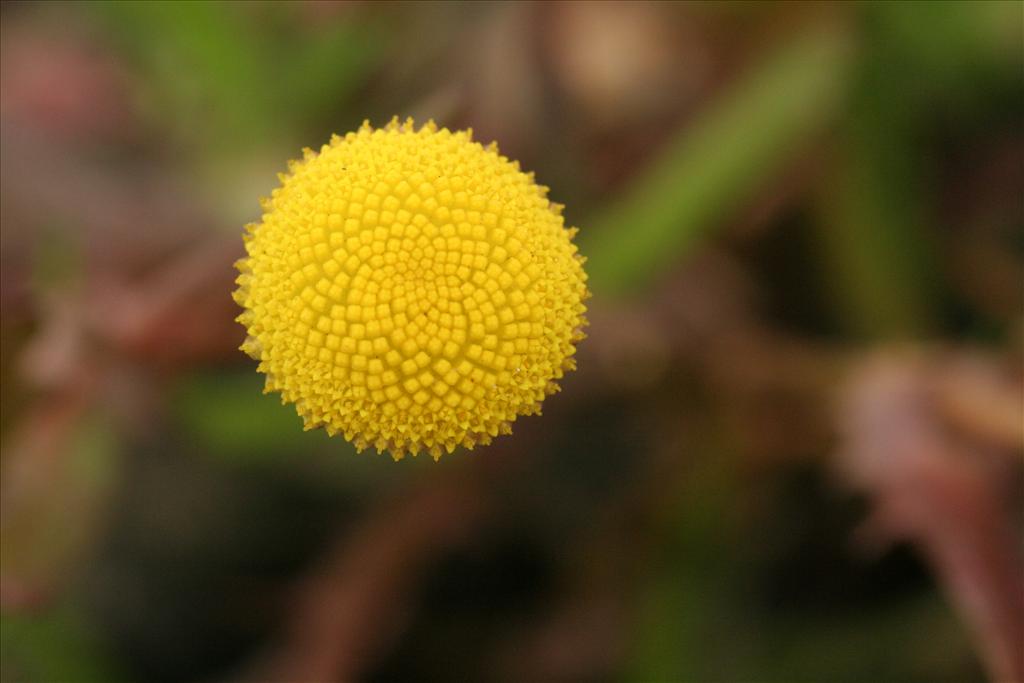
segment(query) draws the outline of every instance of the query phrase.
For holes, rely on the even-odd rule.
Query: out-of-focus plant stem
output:
[[[1011,3],[946,2],[929,5],[926,12],[905,3],[870,3],[860,12],[859,56],[850,94],[851,104],[843,125],[831,175],[822,185],[818,204],[821,250],[829,275],[828,283],[843,319],[841,328],[864,339],[901,339],[927,336],[935,330],[941,283],[931,248],[935,241],[933,227],[943,219],[926,209],[937,204],[929,194],[942,159],[929,159],[922,124],[936,109],[967,112],[975,105],[963,96],[979,83],[996,83],[1005,78],[1007,43],[1017,43],[1007,25],[1020,20]]]
[[[592,287],[597,295],[627,295],[643,288],[680,258],[700,238],[722,223],[730,211],[742,205],[771,175],[784,167],[813,135],[833,119],[841,98],[848,53],[846,35],[830,28],[812,31],[770,54],[724,96],[677,135],[659,160],[638,178],[630,191],[600,214],[590,226],[583,242]]]
[[[877,50],[865,50],[859,62],[848,116],[840,134],[831,174],[821,183],[818,202],[820,251],[827,265],[826,286],[830,289],[843,318],[842,327],[864,338],[900,338],[920,336],[930,325],[927,254],[922,233],[924,221],[920,166],[912,149],[913,112],[919,108],[920,91],[912,87],[897,93],[889,59],[876,57]],[[870,43],[873,34],[869,28],[861,39]]]

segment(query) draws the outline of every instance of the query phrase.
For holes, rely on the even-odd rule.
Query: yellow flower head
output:
[[[266,376],[266,391],[279,391],[284,402],[293,402],[307,429],[323,426],[330,434],[341,433],[361,450],[371,444],[397,458],[426,449],[436,458],[445,450],[488,443],[520,415],[537,413],[544,396],[559,389],[554,382],[575,365],[572,358],[585,321],[586,275],[558,205],[547,200],[547,189],[496,150],[473,141],[471,132],[440,130],[431,121],[416,131],[411,119],[400,125],[397,118],[381,130],[367,124],[292,163],[263,207],[262,222],[247,226],[247,257],[238,262],[236,301],[246,310],[237,318],[249,331],[242,349],[256,359]]]

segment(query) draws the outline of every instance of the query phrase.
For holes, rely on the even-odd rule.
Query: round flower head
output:
[[[544,396],[557,390],[556,381],[575,364],[572,358],[585,321],[586,275],[559,206],[546,199],[547,190],[491,145],[486,148],[473,141],[471,132],[440,130],[431,121],[416,131],[411,119],[402,124],[395,119],[381,130],[367,124],[292,163],[263,207],[262,222],[247,226],[246,257],[238,262],[236,301],[245,309],[238,319],[249,331],[243,347],[266,375],[266,391],[279,391],[284,402],[293,402],[307,429],[323,426],[330,434],[341,433],[361,450],[370,445],[399,457],[426,449],[437,459],[443,451],[489,443],[498,433],[507,433],[517,416],[538,412]]]

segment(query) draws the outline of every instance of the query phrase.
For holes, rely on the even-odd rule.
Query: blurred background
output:
[[[1024,359],[1024,5],[1018,2],[866,3],[302,3],[3,2],[0,27],[2,504],[0,676],[5,681],[927,681],[1024,680]],[[237,349],[244,337],[231,296],[242,232],[289,159],[369,120],[380,126],[396,114],[474,131],[535,172],[577,227],[594,294],[578,367],[538,417],[523,418],[490,448],[398,462],[303,429],[293,408],[263,394],[254,364]]]

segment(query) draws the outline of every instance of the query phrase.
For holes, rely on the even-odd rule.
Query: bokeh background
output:
[[[6,681],[925,681],[1024,680],[1024,594],[1021,559],[1024,482],[1024,5],[1018,2],[766,3],[303,3],[4,2],[0,14],[2,482],[2,678]],[[230,298],[243,231],[289,158],[369,119],[380,126],[395,114],[473,130],[536,173],[579,233],[592,285],[589,336],[562,391],[489,448],[399,462],[302,429],[294,410],[263,394]]]

